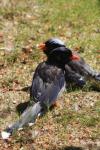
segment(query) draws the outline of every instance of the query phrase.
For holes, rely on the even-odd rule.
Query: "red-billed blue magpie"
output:
[[[71,51],[72,51],[72,55],[69,60],[67,57],[66,59],[68,59],[68,60],[65,66],[65,72],[66,72],[65,76],[67,83],[68,81],[70,82],[74,82],[80,86],[83,86],[85,84],[85,80],[89,79],[91,77],[95,79],[96,80],[100,81],[100,73],[98,73],[91,68],[85,61],[83,58],[78,55],[78,54],[68,48],[66,49],[69,49]],[[39,48],[43,50],[44,53],[48,56],[50,52],[54,50],[56,48],[66,47],[64,43],[64,42],[59,39],[55,38],[52,38],[43,43],[39,45]]]
[[[42,112],[49,109],[56,101],[59,95],[63,92],[65,85],[64,69],[65,65],[70,57],[72,56],[72,52],[68,49],[65,47],[61,47],[60,49],[56,48],[52,51],[50,53],[47,58],[47,60],[39,64],[36,69],[33,78],[30,93],[31,101],[30,99],[30,104],[23,113],[18,121],[13,124],[2,132],[1,131],[2,138],[7,139],[14,131],[19,129],[22,128],[29,123],[34,123],[38,115]],[[65,58],[69,57],[68,58],[68,59]]]

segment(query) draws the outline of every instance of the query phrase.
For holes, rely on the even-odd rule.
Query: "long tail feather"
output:
[[[28,107],[21,116],[19,120],[10,127],[7,128],[3,131],[1,133],[2,138],[5,139],[9,138],[9,137],[14,131],[19,129],[22,128],[29,123],[35,123],[35,121],[38,115],[41,111],[42,108],[40,102],[38,102],[32,106]]]

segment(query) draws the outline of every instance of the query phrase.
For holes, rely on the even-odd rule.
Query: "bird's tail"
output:
[[[23,128],[23,126],[27,125],[29,123],[35,123],[35,121],[39,113],[41,112],[42,108],[40,102],[35,103],[33,106],[28,107],[25,111],[24,111],[19,120],[14,123],[14,124],[7,128],[3,131],[1,133],[2,138],[5,139],[9,138],[10,135],[15,131],[21,128]]]

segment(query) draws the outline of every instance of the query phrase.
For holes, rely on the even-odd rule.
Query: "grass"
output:
[[[90,3],[90,0],[49,0],[22,0],[18,1],[16,0],[8,2],[10,0],[0,1],[0,69],[0,79],[1,83],[0,88],[0,101],[1,105],[0,110],[0,123],[1,125],[0,130],[4,129],[8,125],[12,122],[15,121],[18,116],[15,109],[18,104],[29,100],[29,94],[20,90],[26,86],[29,86],[31,83],[33,73],[38,63],[44,59],[44,55],[36,48],[37,44],[52,37],[58,37],[64,41],[68,47],[74,49],[80,53],[91,66],[97,70],[100,70],[100,58],[99,54],[100,46],[100,31],[99,27],[100,23],[100,0],[92,0]],[[62,149],[66,148],[66,149],[70,146],[77,147],[89,147],[91,144],[93,149],[97,149],[100,145],[98,141],[99,140],[100,110],[100,96],[99,92],[90,90],[90,85],[95,83],[90,82],[82,89],[70,89],[64,93],[64,95],[59,99],[60,107],[48,112],[45,116],[37,120],[36,124],[31,128],[27,127],[22,131],[16,133],[6,142],[0,140],[0,147],[2,147],[2,150],[8,149],[13,150],[18,149],[16,150],[23,149],[27,150],[38,149],[42,150]],[[33,134],[34,131],[38,131],[38,136],[34,137]]]

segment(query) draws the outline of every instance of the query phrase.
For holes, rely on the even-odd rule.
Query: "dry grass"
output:
[[[92,0],[91,2],[88,0],[64,0],[60,1],[56,0],[55,1],[51,0],[50,1],[42,0],[30,0],[26,1],[24,0],[16,1],[2,0],[0,3],[0,79],[1,83],[0,88],[0,101],[1,105],[0,110],[0,130],[4,129],[5,127],[18,118],[18,114],[16,112],[16,107],[19,103],[24,102],[29,100],[29,93],[19,90],[27,86],[30,86],[32,78],[33,73],[38,63],[42,61],[44,56],[36,47],[39,42],[44,40],[50,37],[60,37],[70,47],[80,52],[80,55],[85,57],[86,61],[95,69],[100,70],[100,58],[99,54],[100,46],[99,48],[100,40],[100,31],[99,27],[100,23],[100,5],[99,0]],[[100,146],[100,130],[99,132],[100,124],[100,93],[96,91],[92,91],[89,87],[91,83],[82,90],[76,89],[72,89],[65,92],[63,96],[59,99],[60,107],[48,112],[46,115],[41,118],[39,118],[34,126],[30,128],[26,127],[23,131],[15,133],[8,141],[2,141],[0,138],[0,150],[35,150],[60,150],[64,149],[69,150],[77,150],[88,149],[99,150]],[[22,50],[23,46],[25,48]]]

